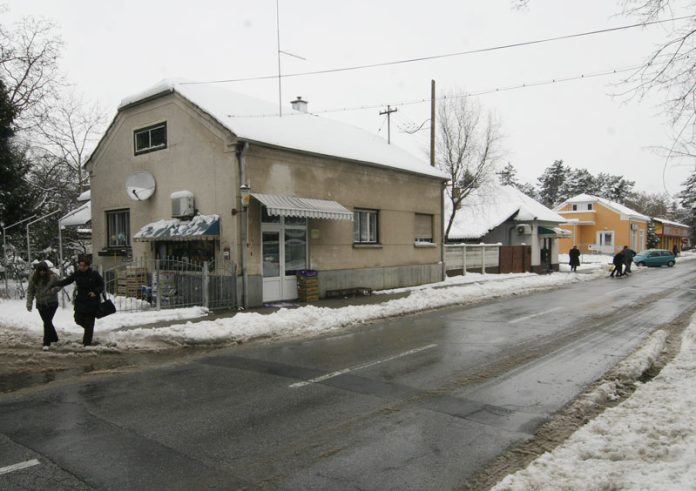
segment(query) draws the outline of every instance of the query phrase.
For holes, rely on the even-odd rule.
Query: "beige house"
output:
[[[108,268],[133,258],[181,257],[193,261],[207,261],[220,271],[237,267],[240,302],[252,306],[265,302],[297,298],[297,271],[318,270],[321,296],[353,288],[385,289],[442,280],[442,195],[447,176],[425,162],[363,130],[307,113],[306,102],[298,98],[279,118],[277,105],[243,96],[217,86],[164,81],[146,91],[123,100],[114,119],[87,163],[91,181],[93,245],[96,263]]]

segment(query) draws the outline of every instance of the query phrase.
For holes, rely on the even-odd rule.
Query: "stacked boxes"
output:
[[[142,298],[142,286],[147,284],[147,269],[143,267],[131,266],[127,266],[125,271],[119,271],[116,280],[116,294],[119,296],[137,298]]]
[[[318,272],[313,270],[302,270],[297,272],[298,300],[302,302],[311,302],[319,300],[319,283]]]

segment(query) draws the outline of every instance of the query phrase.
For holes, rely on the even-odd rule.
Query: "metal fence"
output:
[[[237,308],[236,266],[233,262],[218,266],[213,262],[193,262],[180,258],[167,257],[158,259],[136,258],[102,271],[106,290],[112,297],[118,311],[132,311],[200,306],[212,309]]]
[[[499,252],[500,244],[445,244],[445,261],[446,271],[452,274],[466,274],[467,271],[486,272],[486,269],[495,270],[499,267]]]

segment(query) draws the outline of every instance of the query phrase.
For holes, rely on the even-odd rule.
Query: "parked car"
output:
[[[662,249],[648,249],[637,254],[633,259],[634,263],[639,266],[661,266],[666,265],[669,267],[675,266],[676,261],[675,257],[671,251]]]

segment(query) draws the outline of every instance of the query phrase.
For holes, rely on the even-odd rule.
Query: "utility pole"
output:
[[[382,111],[378,114],[381,115],[386,115],[387,117],[388,133],[388,144],[390,144],[390,133],[391,135],[390,126],[390,117],[391,113],[397,112],[397,108],[392,109],[390,105],[388,105],[386,111]]]
[[[435,142],[436,120],[436,85],[435,80],[431,80],[431,99],[430,140],[430,163],[434,168],[436,164],[435,159]]]

